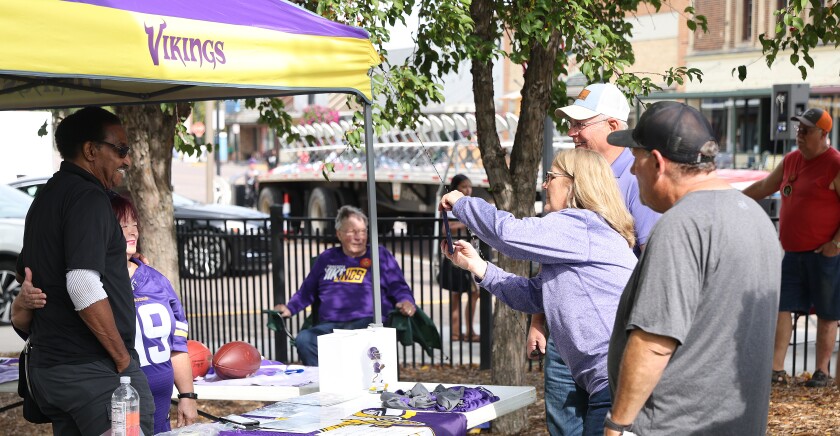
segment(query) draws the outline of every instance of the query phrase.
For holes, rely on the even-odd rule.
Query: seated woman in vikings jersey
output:
[[[289,317],[318,301],[318,314],[313,327],[300,332],[295,341],[302,363],[307,366],[318,366],[317,336],[332,333],[334,329],[363,329],[373,322],[373,292],[370,248],[367,241],[367,231],[368,219],[360,209],[350,206],[343,206],[338,211],[335,223],[336,232],[341,245],[327,250],[319,255],[300,288],[286,304],[279,304],[274,308],[284,317]],[[394,307],[406,316],[413,316],[416,311],[413,295],[395,258],[388,250],[380,245],[379,249],[382,313],[386,316]]]
[[[137,322],[135,348],[139,356],[141,368],[146,375],[155,401],[154,434],[170,431],[169,407],[174,383],[180,394],[190,394],[194,392],[191,364],[187,351],[187,339],[188,327],[182,306],[169,280],[156,270],[132,257],[136,252],[140,229],[135,208],[129,200],[121,196],[114,196],[110,202],[120,224],[127,243],[126,254],[128,270],[135,299]],[[195,398],[179,398],[177,426],[193,424],[197,415]]]

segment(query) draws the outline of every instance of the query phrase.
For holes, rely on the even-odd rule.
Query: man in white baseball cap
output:
[[[573,140],[576,147],[583,147],[600,153],[611,165],[625,149],[611,145],[606,140],[606,136],[611,132],[626,129],[630,109],[625,96],[614,84],[592,84],[583,89],[578,95],[573,104],[555,110],[555,115],[569,120],[570,124],[569,135]]]
[[[620,120],[626,122],[628,118],[629,108],[625,95],[614,85],[610,83],[604,84],[591,84],[581,91],[572,105],[556,109],[554,114],[560,117],[566,117],[576,120],[585,120],[600,115]]]
[[[634,252],[639,256],[650,232],[660,215],[640,202],[637,178],[630,172],[634,159],[630,149],[611,145],[607,141],[607,136],[612,132],[627,129],[627,121],[630,109],[626,97],[614,84],[590,84],[580,92],[573,104],[556,109],[555,115],[569,120],[570,124],[568,135],[573,139],[575,146],[590,149],[602,155],[611,166],[626,206],[633,217],[637,243]],[[583,430],[583,417],[587,408],[588,394],[571,378],[571,372],[562,360],[551,342],[546,340],[545,315],[537,314],[532,316],[527,343],[527,351],[530,356],[538,356],[537,351],[545,354],[545,400],[547,425],[552,436],[580,435]]]

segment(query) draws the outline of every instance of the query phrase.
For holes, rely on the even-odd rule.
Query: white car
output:
[[[0,185],[0,324],[10,324],[11,306],[14,299],[19,293],[20,287],[16,280],[16,262],[23,244],[24,223],[26,215],[32,202],[31,197],[9,186]]]

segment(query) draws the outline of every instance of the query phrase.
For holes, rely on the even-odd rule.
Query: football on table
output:
[[[253,374],[260,368],[261,360],[261,356],[258,350],[253,346],[247,343],[239,341],[224,344],[215,354],[212,362],[215,373],[222,379],[231,379],[244,378]]]
[[[205,376],[209,370],[211,364],[212,354],[208,348],[201,342],[193,340],[187,340],[188,349],[188,353],[191,364],[193,378]]]

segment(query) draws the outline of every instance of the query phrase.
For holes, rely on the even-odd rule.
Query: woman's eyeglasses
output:
[[[113,148],[117,153],[120,158],[125,158],[129,153],[132,147],[125,145],[120,146],[106,141],[96,141],[109,146]]]
[[[554,172],[550,171],[546,171],[544,175],[544,183],[549,184],[554,178],[559,177],[567,177],[571,179],[574,179],[574,177],[568,174],[564,173]]]

